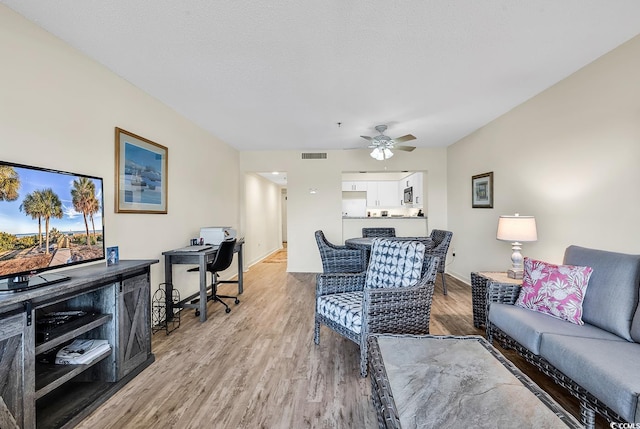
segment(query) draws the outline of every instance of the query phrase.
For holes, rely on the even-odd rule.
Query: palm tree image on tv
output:
[[[93,214],[98,212],[100,208],[99,203],[95,195],[95,185],[91,180],[85,177],[84,177],[74,180],[71,192],[73,205],[75,209],[83,214],[86,233],[86,244],[91,245],[88,222],[88,217],[92,223],[93,235],[95,241],[95,227],[93,224]]]
[[[59,197],[52,189],[49,188],[28,194],[20,208],[22,210],[33,219],[38,219],[38,229],[39,245],[42,245],[41,222],[44,217],[45,223],[45,254],[49,254],[49,227],[51,218],[62,218],[62,204]]]
[[[25,214],[30,215],[33,219],[37,219],[38,223],[38,236],[39,246],[42,246],[42,221],[44,209],[44,203],[42,199],[43,195],[41,192],[34,192],[27,195],[20,206],[20,210],[25,212]]]
[[[102,212],[102,183],[101,179],[11,165],[0,164],[0,275],[50,268],[85,261],[104,258]]]

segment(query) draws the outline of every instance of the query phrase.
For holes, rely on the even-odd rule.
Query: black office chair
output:
[[[237,296],[219,295],[217,293],[217,286],[222,283],[233,283],[230,281],[218,280],[218,275],[217,273],[226,269],[231,265],[233,259],[234,249],[236,243],[236,239],[230,239],[222,242],[220,245],[215,258],[211,263],[207,264],[207,271],[212,274],[212,282],[210,286],[212,294],[207,296],[207,301],[215,301],[220,303],[225,306],[225,312],[228,313],[232,310],[229,307],[221,298],[235,299],[236,306],[240,302]],[[198,267],[187,270],[190,272],[199,271],[199,267]],[[199,316],[199,311],[196,309],[196,316]]]

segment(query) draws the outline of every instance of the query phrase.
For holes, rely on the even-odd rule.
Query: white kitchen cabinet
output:
[[[368,182],[362,181],[343,181],[342,184],[342,191],[367,191],[367,188]]]
[[[401,190],[402,199],[404,195],[404,189],[409,187],[413,188],[413,204],[404,204],[408,207],[422,208],[424,203],[423,198],[423,172],[418,172],[409,176],[400,182],[402,183]]]
[[[413,185],[414,201],[414,207],[422,207],[423,203],[423,172],[419,172],[414,174],[410,177],[413,177],[413,182],[412,187]]]
[[[367,182],[367,207],[398,207],[401,201],[398,197],[398,181],[377,181],[375,182]]]

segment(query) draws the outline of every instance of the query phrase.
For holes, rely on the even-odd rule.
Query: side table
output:
[[[476,328],[486,327],[486,293],[488,284],[491,282],[522,285],[522,279],[513,279],[508,277],[506,272],[472,272],[471,275],[472,299],[473,323]]]

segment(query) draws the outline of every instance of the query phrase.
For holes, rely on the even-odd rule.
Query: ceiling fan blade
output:
[[[397,138],[392,139],[397,143],[400,143],[416,139],[416,137],[410,134],[405,135]]]
[[[411,146],[394,146],[393,149],[396,150],[406,151],[408,152],[412,151],[417,147]]]
[[[366,136],[359,136],[367,140],[371,141],[372,139],[372,137]]]

